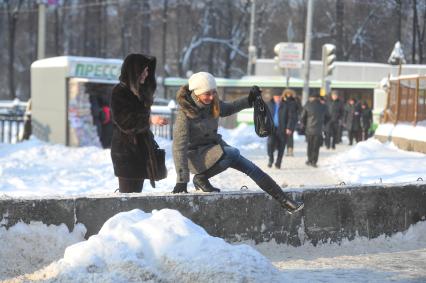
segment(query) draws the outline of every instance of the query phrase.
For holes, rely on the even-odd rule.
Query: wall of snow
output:
[[[278,243],[285,243],[296,246],[309,242],[314,244],[327,241],[339,242],[343,239],[352,239],[357,235],[373,238],[383,234],[390,235],[400,231],[405,231],[410,225],[426,219],[426,182],[402,184],[357,186],[345,186],[321,188],[306,188],[306,190],[291,193],[296,198],[305,200],[305,209],[300,213],[289,215],[273,200],[262,192],[233,192],[214,194],[188,194],[184,195],[154,194],[117,195],[109,196],[45,199],[41,198],[0,198],[0,226],[8,228],[19,222],[40,221],[48,225],[65,223],[72,232],[76,223],[84,224],[87,230],[86,238],[98,232],[107,219],[119,212],[127,211],[137,208],[149,213],[155,209],[169,208],[178,210],[185,216],[204,228],[210,235],[220,237],[232,242],[244,240],[253,240],[258,243],[274,240]]]
[[[391,141],[399,148],[403,150],[419,152],[426,153],[426,121],[420,121],[416,126],[406,123],[391,124],[391,123],[384,124],[380,124],[375,133],[375,138],[384,143]]]

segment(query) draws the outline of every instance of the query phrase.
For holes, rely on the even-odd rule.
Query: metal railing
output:
[[[173,138],[173,126],[175,121],[176,113],[176,109],[171,109],[169,113],[163,112],[158,112],[154,111],[150,113],[153,115],[158,115],[166,118],[169,120],[169,124],[164,126],[159,126],[153,125],[151,126],[151,130],[155,136],[156,136],[172,140]]]
[[[24,129],[24,118],[22,115],[10,114],[0,114],[0,143],[15,143],[19,142],[19,141]]]

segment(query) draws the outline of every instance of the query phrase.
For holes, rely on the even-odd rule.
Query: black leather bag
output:
[[[254,103],[254,115],[253,119],[254,119],[255,130],[256,134],[260,137],[265,137],[269,136],[273,134],[275,130],[272,114],[270,113],[269,109],[263,100],[261,95],[257,95],[255,100]]]
[[[165,150],[160,148],[154,139],[153,143],[154,145],[154,156],[156,160],[156,167],[154,171],[154,177],[155,181],[158,181],[167,178],[167,169],[165,163]]]

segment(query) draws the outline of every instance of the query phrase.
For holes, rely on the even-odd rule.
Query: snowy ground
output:
[[[85,227],[78,225],[71,234],[65,226],[47,226],[40,223],[18,224],[6,231],[0,224],[0,243],[8,243],[0,247],[0,280],[11,279],[5,282],[24,282],[49,278],[53,281],[79,282],[123,282],[147,280],[153,282],[200,282],[426,282],[426,222],[415,224],[406,233],[399,233],[390,238],[381,237],[374,239],[357,238],[340,246],[333,244],[325,244],[315,247],[307,244],[297,248],[269,243],[253,246],[260,254],[247,246],[230,246],[220,239],[211,237],[202,229],[173,210],[162,210],[153,214],[136,211],[116,215],[105,224],[103,230],[91,240],[83,241]],[[384,183],[416,181],[420,177],[426,180],[426,172],[422,164],[426,164],[426,155],[399,150],[391,144],[382,144],[374,139],[349,147],[346,140],[333,151],[321,148],[319,168],[308,167],[304,164],[306,151],[303,137],[296,137],[295,157],[284,157],[283,169],[267,168],[265,140],[255,137],[253,127],[241,126],[234,131],[221,130],[225,140],[230,144],[239,148],[244,156],[253,161],[281,184],[288,184],[287,189],[305,190],[313,186],[338,184],[343,181],[347,183]],[[0,144],[0,198],[8,197],[99,194],[111,194],[117,187],[117,181],[113,174],[109,151],[93,147],[73,148],[49,144],[34,139],[16,145]],[[239,190],[242,185],[247,185],[250,190],[259,190],[247,176],[230,169],[211,181],[224,190]],[[157,183],[156,190],[146,184],[143,193],[170,192],[174,185],[176,176],[171,155],[171,142],[163,139],[158,139],[160,146],[166,149],[169,178]],[[15,277],[24,273],[29,273],[24,277]],[[163,271],[172,268],[173,272]]]
[[[306,145],[302,137],[296,137],[295,146],[295,157],[284,157],[282,169],[267,168],[266,140],[256,136],[252,127],[243,125],[235,130],[229,130],[221,129],[224,139],[231,145],[238,147],[243,155],[250,159],[269,174],[280,184],[288,184],[287,189],[306,189],[306,186],[333,185],[341,183],[387,183],[416,181],[419,177],[426,181],[426,170],[418,164],[426,164],[426,154],[408,152],[397,149],[393,144],[382,144],[374,138],[351,147],[347,146],[347,141],[337,147],[336,151],[327,150],[321,147],[319,168],[313,168],[305,165],[306,153]],[[118,182],[114,176],[110,156],[110,151],[94,147],[70,148],[60,145],[53,145],[33,139],[16,145],[0,144],[0,197],[5,195],[14,197],[25,196],[69,195],[92,194],[104,194],[113,193],[118,186]],[[225,191],[239,190],[243,185],[247,185],[250,190],[259,190],[254,182],[243,174],[230,169],[212,179],[213,184]],[[159,145],[166,149],[166,165],[168,169],[168,178],[156,183],[156,189],[152,189],[147,181],[142,192],[170,192],[174,187],[176,176],[171,151],[171,141],[158,138]],[[192,182],[188,190],[193,190]]]
[[[256,246],[250,243],[237,244],[231,245],[219,238],[209,236],[202,227],[198,226],[175,210],[165,209],[149,213],[136,210],[117,214],[106,222],[99,233],[86,241],[82,240],[86,229],[80,225],[70,234],[64,226],[47,226],[36,222],[30,225],[18,224],[6,231],[0,227],[0,241],[7,244],[0,249],[0,280],[6,282],[195,282],[352,282],[426,282],[426,222],[421,222],[411,226],[406,232],[387,237],[383,236],[373,239],[358,237],[351,241],[343,241],[341,245],[325,243],[315,247],[308,243],[298,248],[272,243],[264,243]]]

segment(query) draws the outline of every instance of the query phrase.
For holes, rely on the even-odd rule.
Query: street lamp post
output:
[[[306,29],[305,40],[304,73],[304,84],[302,98],[302,105],[305,105],[308,99],[309,93],[309,79],[310,65],[311,43],[312,22],[313,12],[313,0],[308,0],[307,19]]]
[[[39,0],[38,3],[38,36],[37,55],[37,59],[43,59],[45,56],[45,48],[46,28],[46,0]]]
[[[252,68],[254,61],[256,52],[256,48],[253,44],[254,39],[255,19],[255,0],[251,0],[251,13],[250,26],[249,41],[248,54],[247,73],[248,76],[252,75]]]

